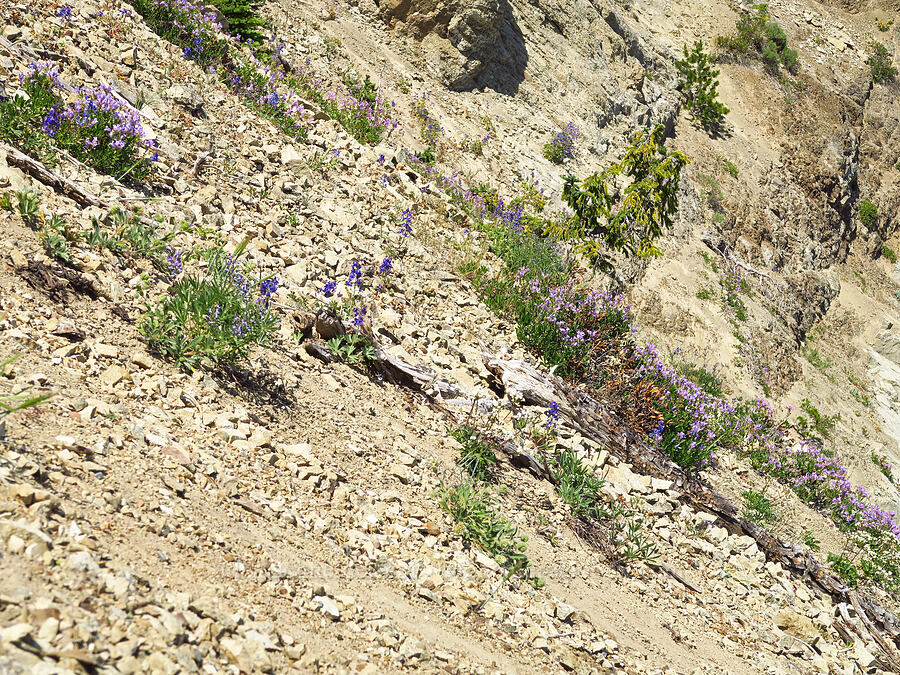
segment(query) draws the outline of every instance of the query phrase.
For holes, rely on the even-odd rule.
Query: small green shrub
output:
[[[228,32],[246,42],[256,45],[261,44],[265,39],[260,30],[265,24],[259,13],[261,0],[211,0],[211,4],[217,8],[228,21]]]
[[[548,234],[557,239],[574,242],[574,247],[602,270],[611,272],[613,265],[609,252],[619,252],[629,256],[652,257],[662,254],[654,243],[672,224],[678,205],[678,194],[681,172],[689,160],[683,153],[665,146],[665,129],[661,124],[651,129],[637,132],[621,161],[580,181],[571,175],[564,178],[563,198],[574,213],[574,217],[551,228]],[[632,179],[623,190],[618,189],[622,176]]]
[[[768,4],[758,4],[753,6],[754,12],[743,13],[737,24],[735,34],[728,36],[719,36],[716,41],[717,45],[737,55],[759,57],[771,73],[777,74],[781,66],[794,75],[799,67],[798,55],[795,50],[788,48],[788,41],[784,30],[776,23],[769,21]]]
[[[709,300],[714,298],[715,293],[713,288],[709,286],[704,286],[696,292],[696,296],[698,299],[705,300]]]
[[[584,465],[575,453],[570,450],[566,450],[556,456],[552,469],[554,473],[557,491],[561,499],[568,505],[575,516],[598,521],[604,520],[610,516],[609,511],[604,507],[600,491],[603,486],[603,481],[597,478],[589,468]]]
[[[869,56],[866,62],[869,65],[872,78],[875,83],[885,83],[893,81],[898,73],[898,69],[892,65],[892,58],[886,47],[881,43],[877,41],[872,41],[869,46]]]
[[[887,32],[891,27],[894,23],[894,19],[891,19],[886,22],[880,19],[876,19],[876,26],[880,32]]]
[[[832,553],[828,553],[828,562],[833,571],[849,585],[854,588],[857,586],[860,575],[860,570],[852,561],[842,555]]]
[[[685,97],[685,105],[699,123],[706,128],[714,128],[720,124],[729,110],[726,106],[717,100],[718,75],[720,71],[711,69],[712,57],[704,52],[702,40],[694,43],[693,49],[689,51],[686,44],[683,48],[683,58],[674,64],[681,78],[676,86]]]
[[[512,574],[519,573],[527,573],[531,563],[526,554],[527,537],[518,534],[518,529],[506,518],[496,511],[494,499],[487,488],[469,483],[463,483],[454,487],[439,490],[439,504],[456,521],[459,533],[466,540],[481,548]],[[539,579],[534,579],[535,585],[544,585]]]
[[[881,248],[881,255],[892,263],[897,263],[897,256],[896,252],[885,244]]]
[[[820,542],[812,533],[808,531],[804,531],[801,537],[801,541],[811,550],[815,552],[819,551],[821,547]]]
[[[376,360],[375,348],[366,337],[358,333],[343,333],[327,341],[328,348],[336,358],[343,362],[353,365],[368,363]]]
[[[721,157],[720,158],[727,173],[733,178],[737,178],[739,174],[739,170],[737,165],[733,162],[725,158]]]
[[[491,480],[498,464],[498,460],[492,444],[486,439],[482,433],[467,425],[462,425],[449,430],[449,434],[462,445],[459,458],[456,463],[468,472],[471,477],[479,481],[487,481]]]
[[[824,415],[814,406],[808,398],[804,398],[801,403],[801,409],[807,416],[802,415],[798,416],[797,421],[794,426],[797,432],[802,438],[809,439],[821,438],[823,440],[830,440],[837,423],[840,419],[840,414],[830,415]]]
[[[268,343],[278,324],[270,308],[269,298],[277,286],[276,279],[251,279],[252,270],[238,260],[248,241],[246,241],[230,255],[219,247],[203,252],[207,265],[205,272],[186,276],[172,285],[167,294],[149,306],[139,328],[153,349],[188,370],[232,362],[246,357],[252,345]]]
[[[804,356],[811,365],[818,369],[823,370],[830,368],[833,364],[832,360],[827,357],[823,357],[820,353],[817,348],[813,348],[806,345],[802,351]]]
[[[860,201],[859,208],[859,217],[860,221],[867,229],[872,230],[876,229],[878,217],[878,210],[876,205],[868,199],[864,199]]]
[[[777,520],[777,516],[774,510],[772,502],[761,493],[754,491],[746,491],[742,493],[745,505],[743,515],[748,519],[760,525],[768,525],[773,523]]]

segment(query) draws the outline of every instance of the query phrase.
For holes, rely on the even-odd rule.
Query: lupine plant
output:
[[[133,7],[142,16],[149,27],[162,37],[183,48],[183,57],[197,62],[203,65],[210,65],[221,61],[229,54],[229,39],[223,32],[221,24],[216,21],[215,13],[202,3],[185,0],[134,0]]]
[[[279,323],[271,308],[271,299],[278,287],[277,277],[255,278],[251,266],[240,261],[240,256],[247,244],[246,239],[231,255],[218,247],[200,252],[207,266],[204,272],[184,275],[182,262],[170,252],[168,257],[169,269],[181,275],[170,288],[167,294],[148,307],[139,328],[153,349],[188,370],[232,362],[247,356],[252,345],[267,345]]]
[[[138,113],[116,97],[111,87],[104,84],[92,89],[82,88],[77,90],[77,99],[64,101],[62,83],[56,67],[48,62],[29,63],[29,71],[20,75],[20,82],[27,96],[0,100],[0,138],[20,147],[24,152],[42,157],[52,156],[52,147],[63,149],[79,160],[101,172],[122,179],[126,177],[136,181],[145,179],[150,171],[149,150],[151,143],[145,139]]]
[[[545,144],[543,150],[543,156],[552,162],[560,165],[564,160],[574,158],[576,150],[576,141],[580,135],[580,131],[577,126],[570,122],[563,128],[556,133],[549,143]]]

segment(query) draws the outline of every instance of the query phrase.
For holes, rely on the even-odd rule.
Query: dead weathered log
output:
[[[106,206],[102,200],[86,191],[67,179],[57,174],[38,161],[21,152],[8,144],[0,143],[0,148],[6,155],[7,164],[17,167],[37,180],[70,198],[81,206]]]
[[[648,443],[587,393],[570,385],[558,377],[544,373],[521,361],[483,353],[483,360],[489,371],[504,387],[522,397],[526,405],[548,406],[551,399],[558,402],[561,416],[584,437],[596,443],[641,473],[671,481],[683,500],[696,509],[715,515],[731,533],[752,537],[769,560],[776,561],[798,577],[811,580],[838,603],[850,603],[863,621],[862,632],[867,633],[879,645],[892,669],[900,673],[900,659],[896,650],[900,642],[900,627],[895,616],[846,584],[810,554],[780,540],[741,515],[737,507],[724,495],[715,490],[697,476],[684,470],[658,448]]]

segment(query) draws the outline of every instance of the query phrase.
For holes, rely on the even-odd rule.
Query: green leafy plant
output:
[[[885,258],[892,263],[896,263],[898,258],[896,252],[891,248],[885,244],[881,248],[881,255]]]
[[[719,158],[723,165],[727,173],[733,178],[737,178],[739,174],[739,169],[737,165],[733,162],[723,157]]]
[[[715,293],[714,289],[710,286],[703,286],[697,291],[696,296],[698,299],[705,300],[709,300],[714,298]]]
[[[824,415],[811,402],[808,398],[804,398],[801,402],[801,409],[806,415],[799,415],[794,426],[800,436],[806,439],[820,438],[823,440],[827,440],[831,438],[837,422],[840,420],[840,414],[830,415]]]
[[[869,65],[872,78],[875,83],[886,83],[894,80],[898,73],[898,69],[892,65],[892,58],[887,48],[881,43],[877,41],[872,41],[869,46],[869,55],[866,62]]]
[[[498,460],[492,444],[488,440],[485,435],[468,425],[464,424],[448,430],[450,435],[462,445],[459,458],[456,463],[466,470],[471,477],[479,481],[487,481],[491,480],[498,464]]]
[[[719,70],[713,70],[711,66],[713,60],[711,56],[704,52],[702,40],[694,43],[693,49],[689,50],[686,44],[683,48],[683,58],[676,62],[675,66],[681,78],[676,85],[685,98],[685,105],[699,123],[706,128],[714,128],[721,124],[724,117],[730,110],[718,100],[717,90]]]
[[[600,491],[604,484],[580,459],[573,451],[567,450],[558,454],[552,464],[552,468],[557,491],[561,499],[568,505],[574,516],[593,520],[601,521],[610,517],[610,512],[605,508]]]
[[[808,531],[804,531],[801,537],[801,541],[811,550],[815,552],[819,551],[821,547],[820,542],[812,533]]]
[[[249,240],[245,240],[230,256],[220,247],[204,250],[202,254],[207,264],[204,272],[186,275],[170,287],[167,294],[148,307],[139,327],[153,349],[188,370],[236,361],[245,357],[253,344],[266,345],[279,324],[270,308],[269,297],[278,281],[267,279],[252,280],[252,270],[238,260]]]
[[[371,342],[364,336],[358,333],[342,333],[327,341],[328,346],[333,355],[343,362],[353,365],[364,363],[368,363],[376,360],[376,354],[375,349]]]
[[[80,237],[78,233],[72,232],[66,222],[58,215],[54,215],[47,219],[45,224],[39,235],[40,240],[45,250],[49,256],[64,263],[69,264],[73,262],[69,245],[78,241]]]
[[[774,510],[772,502],[762,494],[755,491],[749,490],[741,493],[745,503],[743,514],[746,518],[760,525],[769,525],[773,523],[777,520],[777,516]]]
[[[860,576],[860,571],[856,564],[842,554],[837,554],[829,552],[827,557],[829,565],[833,571],[845,581],[849,585],[854,588],[857,587]]]
[[[867,199],[860,200],[859,209],[859,219],[866,228],[870,230],[875,230],[877,226],[878,214],[878,208],[873,202]]]
[[[818,369],[823,370],[830,368],[833,364],[830,358],[821,355],[817,348],[813,348],[807,345],[803,349],[803,354],[809,363]]]
[[[476,545],[492,557],[512,574],[521,573],[526,574],[531,564],[526,553],[527,537],[518,533],[518,529],[506,518],[497,512],[495,501],[487,488],[469,483],[462,483],[454,487],[444,487],[439,490],[439,504],[457,523],[457,532],[466,540]]]
[[[877,29],[881,32],[887,32],[891,27],[894,23],[894,19],[891,19],[886,22],[880,19],[876,19],[876,23]]]
[[[637,132],[622,161],[581,181],[572,176],[565,177],[563,198],[574,212],[574,218],[551,226],[549,234],[558,239],[575,241],[575,247],[603,270],[612,272],[613,264],[608,255],[609,251],[644,257],[661,255],[654,242],[667,229],[671,227],[678,204],[678,187],[682,169],[689,160],[682,152],[664,147],[664,126],[659,125],[652,129]],[[631,180],[621,193],[616,184],[621,175]]]

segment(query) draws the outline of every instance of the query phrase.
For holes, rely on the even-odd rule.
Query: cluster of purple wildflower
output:
[[[140,151],[153,145],[145,136],[138,112],[126,104],[109,85],[103,84],[93,88],[84,87],[76,89],[77,98],[65,104],[60,94],[63,84],[55,67],[47,63],[30,63],[28,73],[20,74],[20,80],[29,98],[31,109],[30,114],[36,117],[34,124],[40,123],[41,130],[53,139],[58,146],[72,153],[75,157],[102,172],[115,175],[129,174],[133,178],[140,180],[150,171],[146,160],[141,158]]]
[[[545,414],[546,420],[545,418],[544,427],[549,429],[555,427],[559,418],[559,406],[556,401],[552,401],[549,406]]]
[[[61,19],[67,23],[71,21],[72,17],[72,9],[70,5],[66,4],[59,7],[57,11],[57,17]]]
[[[138,11],[153,30],[183,48],[182,57],[204,63],[209,63],[224,56],[228,50],[229,36],[223,33],[221,24],[217,20],[214,12],[202,3],[185,0],[144,0],[135,4]]]
[[[400,236],[406,240],[412,232],[412,223],[413,215],[411,209],[407,208],[402,213],[400,225]]]
[[[217,255],[211,259],[211,274],[218,288],[223,289],[224,294],[219,302],[207,309],[206,314],[207,321],[214,329],[228,333],[234,338],[240,340],[253,338],[264,333],[273,322],[269,309],[273,297],[280,285],[278,278],[274,276],[263,279],[258,282],[251,281],[244,266],[231,254],[223,256]],[[174,256],[174,261],[180,264],[182,259]]]
[[[570,159],[574,157],[576,149],[576,140],[580,135],[580,131],[577,126],[570,122],[562,129],[558,131],[550,142],[544,146],[544,156],[552,161],[559,163],[566,159]]]
[[[180,275],[184,270],[182,255],[180,251],[171,247],[167,247],[166,264],[169,276],[173,279]]]

